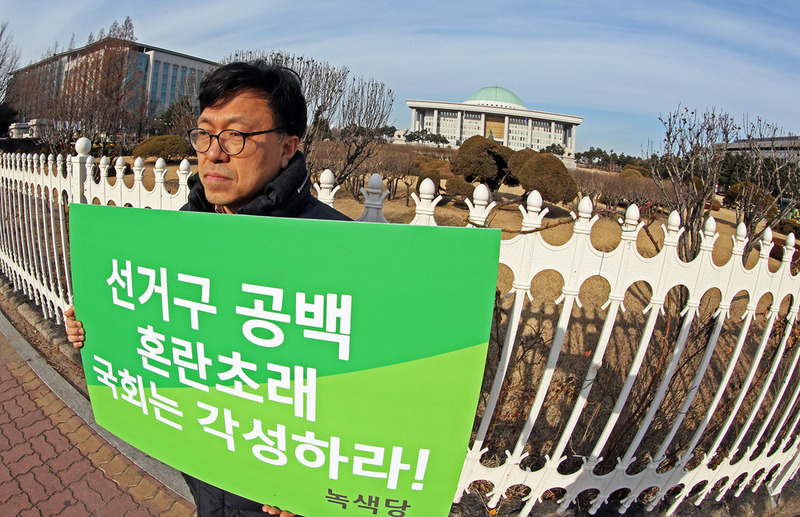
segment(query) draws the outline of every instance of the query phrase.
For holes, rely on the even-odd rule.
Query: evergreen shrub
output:
[[[186,138],[178,135],[161,135],[146,139],[134,148],[133,153],[133,157],[152,158],[162,158],[167,161],[176,161],[193,156],[195,152],[191,145]]]

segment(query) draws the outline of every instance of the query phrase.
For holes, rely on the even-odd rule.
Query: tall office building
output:
[[[54,99],[72,96],[79,102],[90,94],[92,89],[124,87],[137,92],[135,101],[146,107],[149,116],[156,116],[185,95],[193,96],[192,86],[198,83],[206,73],[218,66],[216,62],[136,42],[122,40],[108,37],[79,48],[59,53],[14,71],[9,87],[9,97],[24,121],[42,117],[51,112]],[[118,56],[125,55],[124,60]]]

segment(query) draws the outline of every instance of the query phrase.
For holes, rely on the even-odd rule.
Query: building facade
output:
[[[576,129],[583,121],[582,117],[531,110],[525,107],[521,99],[509,90],[495,86],[480,89],[462,103],[418,100],[406,100],[406,104],[412,110],[411,131],[426,131],[446,137],[452,147],[458,147],[468,138],[478,135],[490,138],[514,150],[528,148],[539,150],[555,143],[565,148],[564,162],[573,166],[576,146]]]
[[[778,136],[771,138],[755,138],[751,140],[744,139],[735,141],[730,143],[727,148],[728,152],[741,153],[746,152],[751,149],[757,149],[771,158],[778,160],[787,160],[795,162],[800,161],[800,137],[792,135],[787,136]]]
[[[194,97],[193,89],[203,76],[217,66],[216,62],[140,43],[110,37],[51,56],[13,72],[9,86],[8,98],[20,115],[22,122],[38,119],[53,119],[56,124],[70,120],[87,118],[86,111],[105,112],[118,108],[128,113],[135,113],[140,118],[157,116],[178,100],[185,96]],[[111,109],[106,103],[117,103]],[[82,101],[87,107],[78,106]]]
[[[144,56],[143,63],[145,80],[147,87],[148,100],[156,113],[162,112],[177,100],[186,95],[194,96],[194,92],[186,91],[197,85],[208,72],[219,65],[215,62],[155,47],[141,45],[139,51]]]

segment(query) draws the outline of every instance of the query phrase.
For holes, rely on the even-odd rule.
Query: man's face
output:
[[[200,179],[209,202],[222,207],[227,213],[233,213],[262,193],[266,185],[271,181],[286,167],[298,148],[300,138],[277,132],[247,137],[242,152],[233,156],[228,155],[220,149],[218,139],[212,139],[210,148],[204,153],[197,153]],[[244,90],[231,97],[226,98],[203,110],[198,119],[198,126],[215,135],[226,129],[234,129],[245,132],[252,132],[273,129],[275,125],[267,101],[263,95],[253,90]]]

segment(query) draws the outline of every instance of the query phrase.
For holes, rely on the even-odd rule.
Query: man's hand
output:
[[[68,339],[74,348],[79,349],[83,347],[85,339],[85,331],[81,322],[75,318],[75,309],[72,305],[64,311],[64,315],[66,322],[66,330]]]
[[[296,514],[287,511],[283,511],[279,508],[268,505],[264,505],[262,510],[269,515],[272,515],[280,517],[295,517]]]

